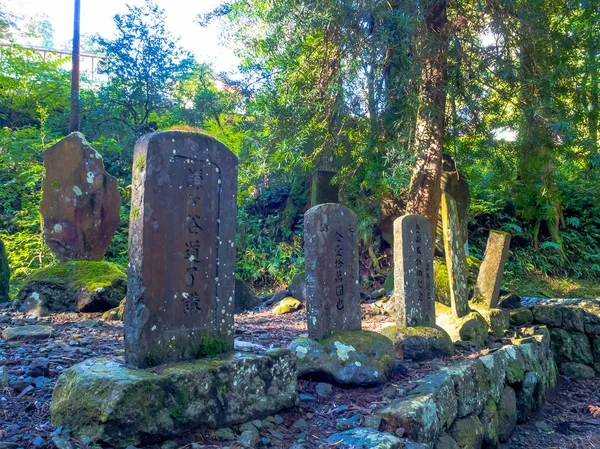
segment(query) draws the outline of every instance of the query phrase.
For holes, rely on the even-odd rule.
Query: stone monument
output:
[[[505,232],[491,230],[488,238],[483,260],[481,264],[476,283],[473,302],[481,303],[491,308],[495,308],[498,304],[499,294],[503,278],[504,266],[509,254],[511,235]]]
[[[44,219],[44,235],[47,244],[60,261],[75,260],[101,260],[111,241],[119,221],[120,199],[116,178],[106,173],[101,155],[90,146],[81,133],[75,132],[66,137],[42,153],[46,173],[41,204],[41,212]]]
[[[289,350],[266,351],[258,353],[232,352],[234,340],[233,316],[234,308],[237,157],[215,138],[197,133],[172,131],[148,134],[137,141],[134,153],[129,251],[130,260],[128,294],[125,307],[125,360],[101,358],[90,359],[65,370],[56,383],[51,403],[51,423],[69,429],[80,439],[119,448],[150,443],[199,428],[228,427],[274,414],[297,403],[295,358]]]
[[[305,213],[304,221],[307,306],[308,334],[312,339],[319,339],[329,335],[335,331],[355,331],[361,329],[361,318],[358,261],[357,219],[354,213],[347,208],[338,204],[327,203],[313,207]]]

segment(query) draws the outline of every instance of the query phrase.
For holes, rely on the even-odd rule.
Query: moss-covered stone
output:
[[[575,306],[583,310],[584,316],[583,314],[584,328],[586,333],[592,335],[600,335],[600,300],[588,300],[580,302]]]
[[[31,274],[17,296],[16,304],[19,309],[33,315],[44,315],[49,313],[74,311],[87,312],[102,312],[118,306],[122,298],[126,295],[127,283],[127,277],[123,270],[116,264],[104,261],[96,261],[82,260],[65,262],[37,270]]]
[[[577,379],[581,379],[594,378],[595,374],[594,368],[580,363],[572,362],[567,362],[559,365],[559,369],[561,374],[565,376],[572,377]]]
[[[457,420],[449,430],[449,433],[461,449],[480,449],[483,443],[485,430],[477,416],[470,416],[465,418]]]
[[[364,427],[359,427],[332,434],[325,440],[327,444],[336,447],[358,448],[365,449],[400,449],[406,447],[404,441],[391,434]]]
[[[302,307],[302,303],[298,300],[292,297],[287,297],[282,300],[273,306],[273,312],[277,314],[285,314],[294,312],[298,310]]]
[[[106,321],[124,321],[125,307],[125,303],[126,299],[124,298],[117,307],[114,308],[107,311],[102,315],[102,319]]]
[[[566,331],[562,329],[555,328],[551,328],[550,332],[552,344],[552,349],[557,363],[569,362],[573,360],[573,341],[571,335]]]
[[[490,382],[490,389],[489,393],[491,398],[496,402],[499,402],[501,397],[504,386],[507,366],[507,361],[505,355],[501,352],[497,351],[487,355],[479,357],[479,359],[484,365],[487,372],[487,376]]]
[[[438,439],[435,444],[434,449],[461,449],[458,445],[458,443],[449,435],[445,433],[443,433]]]
[[[594,336],[593,338],[592,336],[593,348],[593,355],[594,359],[596,362],[600,362],[600,336]]]
[[[537,409],[538,403],[536,399],[536,391],[539,387],[540,381],[538,374],[532,371],[529,371],[525,373],[522,383],[516,392],[517,398],[517,422],[522,423],[526,422],[532,414]]]
[[[483,346],[488,334],[488,325],[484,318],[477,311],[472,311],[462,318],[458,318],[453,315],[449,307],[436,302],[436,324],[445,330],[453,341],[469,341],[478,346]]]
[[[306,272],[296,273],[292,279],[288,287],[288,289],[292,297],[296,298],[302,302],[306,302]]]
[[[586,334],[579,332],[571,332],[570,334],[573,345],[573,361],[579,363],[589,365],[593,365],[594,359],[590,342]]]
[[[490,379],[488,378],[487,371],[482,361],[477,360],[464,360],[442,369],[442,371],[448,374],[453,380],[458,405],[457,412],[457,416],[461,418],[471,414],[479,414],[482,410],[488,397],[490,389]]]
[[[53,425],[68,428],[79,438],[120,448],[151,442],[199,427],[217,428],[238,424],[266,416],[295,405],[297,401],[294,356],[288,351],[279,351],[258,355],[234,354],[215,360],[204,360],[162,366],[160,370],[128,369],[121,363],[105,359],[91,359],[69,368],[58,379],[53,395],[51,407],[51,421]]]
[[[498,431],[499,421],[497,407],[496,403],[492,399],[488,399],[484,408],[484,409],[479,416],[479,418],[484,430],[483,440],[484,438],[484,447],[491,448],[496,448],[499,442]]]
[[[517,350],[515,346],[506,346],[497,351],[503,354],[506,360],[506,379],[509,384],[514,384],[522,381],[524,377],[526,369],[525,361],[521,353]]]
[[[496,308],[488,308],[480,304],[472,303],[472,308],[480,314],[486,321],[489,327],[489,332],[492,337],[498,340],[502,339],[508,330],[509,328],[509,321],[510,315],[508,311]]]
[[[7,256],[4,243],[0,239],[0,302],[9,301],[10,270]]]
[[[396,349],[396,357],[399,359],[409,359],[417,361],[428,360],[452,355],[454,350],[452,341],[447,333],[442,328],[435,326],[401,327],[396,325],[392,325],[382,329],[381,333],[393,341]]]
[[[533,322],[533,313],[528,308],[523,307],[510,311],[510,324],[517,326],[524,325]]]
[[[295,339],[288,347],[297,354],[298,376],[309,378],[329,380],[341,385],[356,386],[354,385],[365,386],[381,384],[386,381],[395,364],[395,353],[393,341],[384,336],[373,332],[363,331],[355,331],[351,332],[337,332],[330,336],[318,341],[306,338]]]
[[[584,332],[584,311],[578,307],[574,306],[567,305],[562,308],[562,328],[568,331],[579,332]]]
[[[498,435],[499,441],[504,443],[508,441],[517,424],[517,402],[515,390],[509,386],[505,386],[502,393],[501,399],[497,406],[498,416]]]
[[[549,305],[541,304],[534,307],[533,311],[533,315],[535,322],[548,325],[555,327],[561,327],[563,318],[562,312],[561,308],[555,305]]]

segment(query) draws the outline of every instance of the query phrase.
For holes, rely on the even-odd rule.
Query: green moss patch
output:
[[[52,266],[40,269],[31,274],[28,281],[49,281],[65,285],[69,285],[75,289],[85,289],[89,291],[94,291],[98,289],[110,287],[119,281],[127,282],[127,277],[123,270],[116,264],[104,261],[69,261]]]

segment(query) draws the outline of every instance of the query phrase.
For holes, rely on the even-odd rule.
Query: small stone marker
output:
[[[433,280],[433,256],[431,234],[431,228],[427,219],[419,215],[404,215],[394,221],[394,294],[396,302],[397,324],[404,327],[428,325],[435,325],[435,306]]]
[[[327,203],[313,207],[305,213],[304,222],[307,308],[308,336],[316,340],[329,335],[334,331],[355,331],[361,329],[361,317],[359,287],[358,242],[357,237],[357,218],[351,210],[338,204]]]
[[[480,267],[474,294],[474,301],[485,305],[491,308],[496,308],[498,304],[499,294],[503,278],[504,264],[508,257],[511,237],[510,233],[492,230],[489,235],[482,263]]]
[[[119,221],[120,199],[116,178],[106,173],[101,155],[91,148],[81,133],[76,132],[69,135],[42,153],[46,173],[41,204],[41,212],[44,219],[44,236],[47,244],[60,261],[75,260],[101,260],[111,241]]]
[[[465,252],[464,243],[461,238],[461,231],[456,202],[448,193],[442,193],[442,216],[444,239],[445,255],[450,285],[451,306],[453,314],[457,317],[461,318],[469,313],[468,298],[468,267]]]
[[[338,172],[325,170],[318,170],[312,175],[311,188],[311,207],[321,204],[330,203],[338,203],[339,193],[338,187],[334,182],[332,185],[332,180]]]
[[[128,288],[125,316],[125,357],[127,363],[136,367],[145,367],[171,361],[197,358],[233,349],[234,341],[234,308],[237,169],[237,158],[229,149],[212,137],[197,133],[171,131],[148,134],[139,139],[135,145],[132,181],[132,196],[129,238],[129,261]]]

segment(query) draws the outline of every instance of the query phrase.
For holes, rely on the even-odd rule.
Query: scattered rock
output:
[[[49,359],[44,357],[34,358],[29,366],[28,371],[28,375],[34,378],[45,376],[46,377],[50,375],[49,364]]]
[[[373,430],[379,431],[379,430],[381,426],[382,420],[381,416],[375,415],[370,415],[364,418],[364,426],[368,428],[375,429]]]
[[[27,325],[29,326],[11,327],[7,328],[3,330],[2,337],[7,341],[11,341],[27,339],[45,339],[50,338],[53,334],[53,330],[51,326],[41,325]]]
[[[298,310],[302,307],[302,303],[298,300],[292,297],[287,297],[278,303],[273,306],[273,312],[277,314],[283,314],[290,313],[294,312]]]
[[[395,352],[393,342],[387,338],[377,333],[364,331],[334,333],[318,342],[307,338],[300,338],[293,341],[288,347],[296,353],[297,361],[298,375],[302,377],[312,377],[329,378],[340,385],[355,386],[367,386],[380,384],[386,381],[394,366],[395,358]]]
[[[296,273],[292,279],[288,287],[288,289],[291,294],[291,296],[299,300],[304,303],[306,300],[306,272]]]
[[[320,397],[325,398],[330,397],[333,393],[333,389],[331,385],[332,384],[324,383],[318,383],[315,387],[316,394]]]
[[[583,379],[594,378],[595,374],[594,368],[580,363],[572,362],[567,362],[559,365],[559,370],[561,374],[568,377],[572,377],[578,379]]]
[[[288,297],[293,296],[289,291],[290,290],[282,290],[277,292],[273,295],[266,301],[265,300],[263,304],[267,306],[275,304]]]
[[[247,283],[240,279],[236,277],[235,282],[235,313],[240,313],[245,311],[250,310],[257,306],[261,304],[262,302],[251,287]]]
[[[238,439],[238,443],[240,443],[243,447],[250,448],[256,448],[260,442],[260,438],[259,433],[255,430],[244,430]]]
[[[403,441],[391,434],[385,432],[381,432],[368,428],[355,428],[346,431],[335,433],[328,437],[325,441],[327,444],[345,447],[354,447],[364,449],[400,449],[404,445]]]

